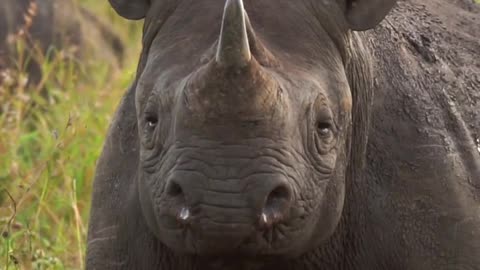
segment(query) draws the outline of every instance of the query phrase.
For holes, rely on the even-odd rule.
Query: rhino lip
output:
[[[248,257],[253,256],[253,257],[274,255],[275,246],[284,242],[288,238],[286,224],[277,224],[272,227],[259,227],[255,224],[221,224],[214,221],[202,221],[198,216],[194,216],[188,209],[181,208],[176,216],[172,215],[166,215],[162,216],[160,225],[161,229],[170,234],[175,234],[182,239],[183,243],[179,251],[204,256],[227,256],[230,254],[235,254]]]
[[[205,256],[209,256],[235,254],[240,254],[251,253],[251,255],[255,255],[257,251],[246,247],[250,246],[254,247],[258,245],[250,240],[253,239],[257,239],[257,232],[251,227],[243,225],[233,225],[226,225],[222,228],[215,226],[210,227],[210,226],[199,229],[197,227],[185,226],[177,231],[182,237],[184,242],[183,244],[187,252]],[[248,245],[249,242],[253,244]]]
[[[158,220],[159,230],[171,235],[176,235],[181,238],[183,242],[179,251],[207,256],[231,254],[237,253],[244,254],[258,255],[258,246],[265,246],[265,241],[262,241],[262,235],[266,230],[260,230],[255,223],[224,223],[207,218],[201,214],[195,208],[177,207],[159,216]],[[177,243],[171,248],[178,248]]]

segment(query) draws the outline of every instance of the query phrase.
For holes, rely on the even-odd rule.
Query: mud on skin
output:
[[[399,269],[475,269],[480,266],[478,240],[480,225],[476,179],[480,179],[480,159],[472,135],[480,130],[467,116],[471,108],[459,101],[451,103],[447,91],[432,74],[462,57],[442,54],[444,43],[432,39],[435,50],[414,43],[409,35],[424,22],[411,23],[412,18],[423,20],[441,13],[437,5],[447,5],[447,0],[433,0],[434,4],[425,5],[415,0],[397,2],[366,0],[346,1],[228,0],[220,6],[219,1],[168,0],[148,1],[111,0],[112,7],[126,19],[145,19],[143,46],[136,78],[118,108],[97,167],[88,237],[87,269],[306,269],[362,270]],[[478,54],[474,43],[465,36],[463,46]],[[425,50],[438,54],[426,61],[423,57]],[[453,72],[461,72],[463,66],[452,66]],[[382,21],[388,13],[395,21]],[[459,76],[468,85],[475,82]],[[457,4],[448,3],[453,10]]]

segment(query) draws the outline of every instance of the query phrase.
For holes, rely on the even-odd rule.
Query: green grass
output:
[[[101,150],[110,119],[121,97],[134,75],[140,46],[139,39],[141,33],[140,22],[133,25],[116,16],[109,7],[107,1],[79,0],[81,4],[95,9],[93,11],[112,22],[114,28],[118,30],[128,45],[126,67],[122,70],[110,70],[105,63],[95,62],[90,65],[77,68],[72,64],[57,57],[43,64],[45,88],[50,98],[44,98],[36,88],[23,86],[24,76],[20,59],[17,69],[12,70],[6,83],[0,86],[0,265],[0,269],[83,269],[84,257],[91,191],[96,162]]]

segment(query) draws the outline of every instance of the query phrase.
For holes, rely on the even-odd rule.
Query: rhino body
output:
[[[245,13],[242,17],[243,1],[229,0],[223,10],[217,1],[180,1],[176,0],[134,1],[131,5],[111,0],[113,7],[125,18],[141,19],[146,12],[143,46],[136,79],[123,98],[112,123],[97,167],[88,237],[87,269],[211,269],[308,270],[321,269],[344,270],[391,270],[480,269],[480,152],[478,137],[480,133],[480,39],[479,7],[463,1],[432,0],[427,2],[418,0],[400,1],[385,20],[372,30],[392,3],[383,6],[374,1],[244,1]],[[320,154],[311,158],[303,158],[312,154],[297,144],[304,133],[321,138],[312,146]],[[320,118],[316,124],[318,135],[302,122],[311,115],[313,109]],[[377,10],[366,19],[352,9],[363,5]],[[337,120],[335,131],[329,124],[328,116]],[[337,134],[329,149],[329,132]]]
[[[63,1],[53,0],[3,0],[0,4],[0,70],[15,68],[19,65],[16,43],[20,40],[26,41],[27,46],[23,57],[31,57],[25,68],[29,78],[30,83],[38,83],[42,77],[41,70],[42,60],[38,58],[39,53],[42,57],[52,56],[58,51],[63,50],[64,55],[77,61],[86,56],[104,60],[114,67],[120,66],[123,60],[124,46],[120,37],[104,22],[94,14],[86,9],[79,6],[72,0]]]

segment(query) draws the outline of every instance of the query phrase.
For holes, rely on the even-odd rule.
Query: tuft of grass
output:
[[[107,129],[117,104],[134,76],[140,44],[141,22],[128,22],[116,16],[109,6],[107,1],[100,3],[95,0],[77,0],[78,3],[85,6],[112,23],[112,27],[121,34],[127,45],[126,67],[122,70],[111,70],[107,64],[89,58],[88,64],[68,60],[65,56],[66,52],[61,51],[50,59],[41,55],[43,76],[39,87],[26,85],[27,77],[24,68],[30,57],[20,54],[17,58],[17,66],[2,73],[4,81],[0,87],[0,269],[83,269],[86,236],[89,213],[89,203],[96,162],[101,150]],[[21,40],[17,44],[21,53],[23,44]],[[46,92],[41,94],[40,86]]]

